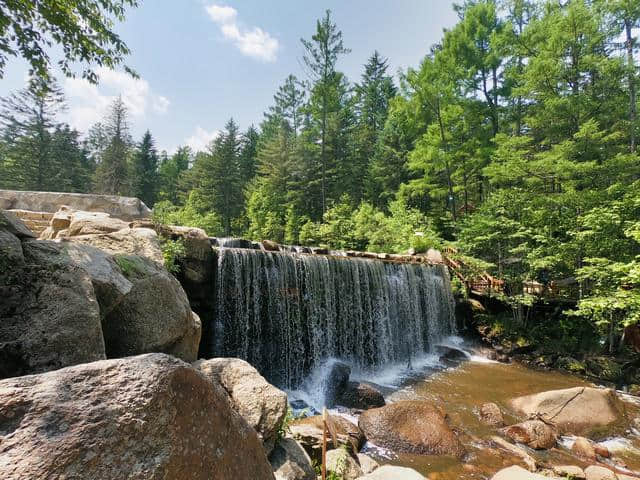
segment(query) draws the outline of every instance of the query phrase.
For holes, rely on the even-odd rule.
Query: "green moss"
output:
[[[142,277],[146,275],[146,270],[145,266],[143,262],[139,257],[126,255],[115,255],[114,259],[116,263],[120,268],[124,276],[128,278],[138,278]]]

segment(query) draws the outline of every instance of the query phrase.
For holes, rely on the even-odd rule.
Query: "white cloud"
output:
[[[67,78],[64,82],[64,90],[70,106],[67,113],[67,121],[74,127],[82,131],[87,131],[89,127],[103,118],[111,104],[117,96],[121,95],[128,112],[133,119],[144,117],[150,109],[157,114],[165,114],[168,110],[170,102],[166,97],[154,93],[146,80],[134,78],[123,72],[114,71],[104,67],[96,69],[100,79],[98,86],[79,78]]]
[[[245,55],[263,61],[272,62],[276,60],[276,55],[279,48],[279,42],[267,32],[258,27],[247,29],[240,25],[237,20],[237,11],[232,7],[212,4],[206,7],[206,11],[213,22],[219,25],[221,32],[225,38],[229,40]]]
[[[206,150],[212,141],[220,134],[219,130],[208,131],[201,127],[202,126],[197,126],[194,134],[185,140],[185,144],[189,146],[194,152],[202,151]]]

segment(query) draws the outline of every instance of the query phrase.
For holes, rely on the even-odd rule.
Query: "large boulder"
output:
[[[607,468],[600,466],[593,465],[588,467],[584,470],[586,480],[618,480],[618,476],[611,470]]]
[[[349,408],[360,409],[364,410],[372,408],[383,407],[386,403],[383,394],[371,385],[363,382],[348,382],[346,388],[337,399],[338,404]]]
[[[62,206],[67,206],[72,209],[93,212],[105,212],[116,218],[128,221],[151,217],[151,211],[141,200],[131,197],[104,195],[71,193],[0,190],[0,209],[18,209],[41,212],[55,213]]]
[[[211,379],[223,386],[229,395],[234,409],[255,429],[262,440],[268,455],[273,449],[280,429],[287,412],[287,394],[270,384],[259,374],[257,370],[244,360],[233,358],[217,358],[208,360],[200,360],[193,365]]]
[[[0,351],[0,378],[38,373],[80,363],[90,362],[106,358],[98,305],[89,275],[80,267],[70,260],[59,244],[29,240],[19,244],[23,255],[19,257],[18,245],[13,242],[15,261],[5,264],[0,260]]]
[[[427,480],[425,477],[414,470],[410,468],[393,466],[389,465],[385,465],[366,475],[359,477],[358,480]]]
[[[101,212],[96,212],[74,211],[70,216],[70,223],[67,228],[67,236],[74,236],[94,234],[111,233],[128,228],[128,223],[118,218],[112,218],[109,214]]]
[[[557,440],[557,435],[552,427],[540,420],[529,420],[524,422],[506,427],[501,431],[505,436],[515,442],[524,444],[533,449],[549,449],[555,447]]]
[[[92,234],[66,237],[62,240],[91,245],[113,255],[132,254],[143,256],[159,264],[163,264],[164,262],[159,240],[157,233],[153,230],[148,228],[130,228],[128,227],[111,233]]]
[[[518,466],[512,466],[501,470],[494,475],[491,480],[548,480],[553,479],[560,480],[560,477],[553,477],[545,476],[530,472]]]
[[[123,359],[109,360],[75,366],[39,375],[8,379],[0,382],[0,431],[3,435],[0,453],[0,477],[6,480],[20,480],[30,478],[49,478],[117,480],[126,479],[205,480],[213,478],[226,479],[273,479],[272,471],[256,434],[230,407],[225,392],[187,364],[163,354],[152,354]]]
[[[622,421],[624,417],[624,407],[613,390],[587,387],[577,387],[569,389],[548,391],[540,393],[516,398],[510,401],[510,405],[517,413],[530,417],[539,417],[547,423],[555,425],[560,434],[570,433],[580,435],[598,434],[617,423]]]
[[[279,441],[277,445],[273,450],[269,458],[276,478],[276,480],[316,480],[316,473],[314,469],[310,458],[307,454],[302,446],[294,439],[285,437]]]
[[[323,433],[323,422],[321,414],[316,416],[308,417],[294,421],[289,427],[290,434],[301,443],[312,459],[319,460],[321,455]],[[335,444],[330,437],[328,444],[329,449],[346,447],[353,454],[357,453],[362,447],[365,441],[365,436],[358,426],[342,416],[334,415],[328,415],[327,421],[329,429],[335,434]]]
[[[124,297],[103,319],[103,329],[107,355],[111,358],[154,352],[168,353],[189,362],[196,361],[201,333],[201,324],[197,315],[191,311],[187,296],[177,279],[157,263],[137,255],[115,255],[114,259],[123,274],[132,285],[131,289]]]
[[[433,455],[449,455],[461,458],[465,453],[462,445],[455,434],[448,425],[444,412],[427,401],[399,401],[380,408],[365,411],[359,418],[359,425],[368,440],[379,446],[386,448],[398,453],[403,453]]]
[[[22,221],[11,212],[5,211],[0,210],[0,230],[12,234],[20,239],[35,238],[35,236],[26,226]]]
[[[180,273],[184,280],[192,284],[205,284],[210,285],[213,265],[214,256],[210,240],[205,231],[201,229],[192,227],[172,226],[156,226],[157,231],[164,237],[176,241],[180,241],[184,248],[184,257],[180,259]]]

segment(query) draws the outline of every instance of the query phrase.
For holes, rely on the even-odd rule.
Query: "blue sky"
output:
[[[309,38],[315,29],[315,21],[328,9],[332,10],[334,20],[343,32],[345,45],[353,51],[339,62],[338,67],[353,81],[359,80],[363,64],[375,49],[389,59],[391,72],[417,65],[432,44],[441,39],[442,29],[452,27],[457,18],[449,0],[335,0],[330,1],[286,0],[271,1],[263,0],[224,1],[212,0],[142,0],[139,9],[129,11],[126,22],[116,28],[133,52],[126,62],[141,75],[137,82],[121,72],[101,71],[101,82],[96,88],[79,79],[59,79],[66,93],[69,107],[64,119],[83,132],[101,116],[114,96],[122,94],[130,113],[131,132],[137,140],[148,127],[154,136],[158,148],[171,151],[185,143],[201,149],[232,116],[242,128],[259,123],[277,88],[290,72],[303,78],[301,37]],[[26,76],[26,65],[21,60],[11,60],[0,86],[0,96],[23,86]]]

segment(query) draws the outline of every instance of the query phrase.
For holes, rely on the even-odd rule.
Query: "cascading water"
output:
[[[218,252],[216,327],[210,347],[215,355],[240,357],[251,363],[271,382],[283,388],[291,389],[298,387],[312,369],[328,358],[341,358],[362,371],[395,362],[406,362],[425,353],[442,338],[455,333],[454,304],[446,268],[440,265],[389,263],[371,259],[268,252],[222,247]]]

